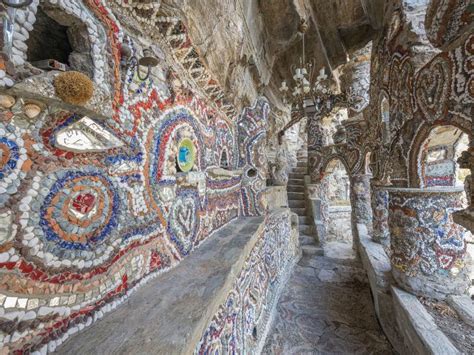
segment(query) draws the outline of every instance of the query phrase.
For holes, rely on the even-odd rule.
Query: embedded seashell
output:
[[[41,111],[41,107],[36,104],[30,103],[29,104],[25,104],[23,108],[23,111],[26,116],[31,119],[37,117]]]
[[[11,107],[15,104],[16,101],[15,98],[9,95],[0,95],[0,106],[6,109],[7,109]]]

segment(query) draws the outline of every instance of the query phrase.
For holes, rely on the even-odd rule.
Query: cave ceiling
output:
[[[303,18],[309,26],[306,36],[306,55],[313,60],[317,69],[324,68],[332,70],[346,63],[353,52],[365,46],[375,35],[382,22],[384,0],[205,0],[162,0],[161,7],[165,12],[178,13],[187,27],[189,35],[202,61],[220,84],[226,94],[234,98],[236,107],[252,102],[259,95],[265,95],[277,109],[285,109],[280,100],[278,89],[282,80],[291,81],[290,66],[298,63],[301,52],[302,41],[298,31],[299,23]]]

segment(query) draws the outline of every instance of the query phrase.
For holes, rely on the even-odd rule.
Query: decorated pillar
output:
[[[371,197],[372,219],[372,239],[377,242],[385,246],[389,246],[390,242],[390,234],[388,222],[389,210],[389,192],[386,185],[381,184],[374,182],[371,185]]]
[[[453,221],[452,213],[463,208],[464,197],[462,188],[444,189],[412,189],[390,188],[389,209],[389,225],[391,236],[391,256],[392,272],[395,279],[402,288],[417,295],[442,299],[451,294],[462,294],[468,288],[470,280],[467,268],[466,237],[469,232],[464,228]]]
[[[356,248],[358,240],[357,227],[356,229],[357,224],[365,224],[370,234],[372,227],[372,214],[370,190],[370,184],[371,174],[359,174],[351,177],[351,194],[352,216],[352,229],[354,248]]]
[[[315,232],[317,237],[320,244],[324,244],[327,231],[326,226],[328,225],[329,213],[329,209],[327,196],[325,192],[329,189],[327,189],[327,180],[323,179],[315,183],[307,185],[308,199],[315,228]]]
[[[372,49],[372,42],[369,42],[366,46],[358,50],[352,54],[351,61],[347,63],[344,67],[341,79],[341,84],[348,92],[351,98],[351,103],[349,109],[349,117],[353,117],[359,114],[369,105],[370,71],[371,62],[370,61]]]
[[[324,128],[322,127],[321,120],[316,117],[309,118],[307,124],[307,139],[308,159],[308,163],[309,173],[311,177],[311,182],[319,184],[321,181],[319,167],[321,160],[321,150],[323,146],[323,138]]]
[[[467,198],[469,206],[465,210],[455,213],[454,218],[455,222],[460,224],[474,233],[474,177],[474,141],[472,138],[470,144],[468,151],[464,152],[458,160],[460,167],[464,169],[470,169],[471,173],[470,175],[466,177],[464,185]],[[474,124],[473,129],[474,131]]]

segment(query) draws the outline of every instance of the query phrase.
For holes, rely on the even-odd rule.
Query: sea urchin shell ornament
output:
[[[83,105],[89,101],[93,94],[94,89],[93,82],[85,74],[75,71],[69,71],[59,74],[54,81],[54,85],[57,96],[65,102],[76,105]]]

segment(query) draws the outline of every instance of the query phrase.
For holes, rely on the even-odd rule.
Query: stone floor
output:
[[[280,299],[272,328],[269,333],[263,352],[265,354],[392,354],[393,350],[377,322],[366,277],[359,261],[353,258],[350,244],[333,243],[324,249],[326,256],[310,255],[303,255]]]

